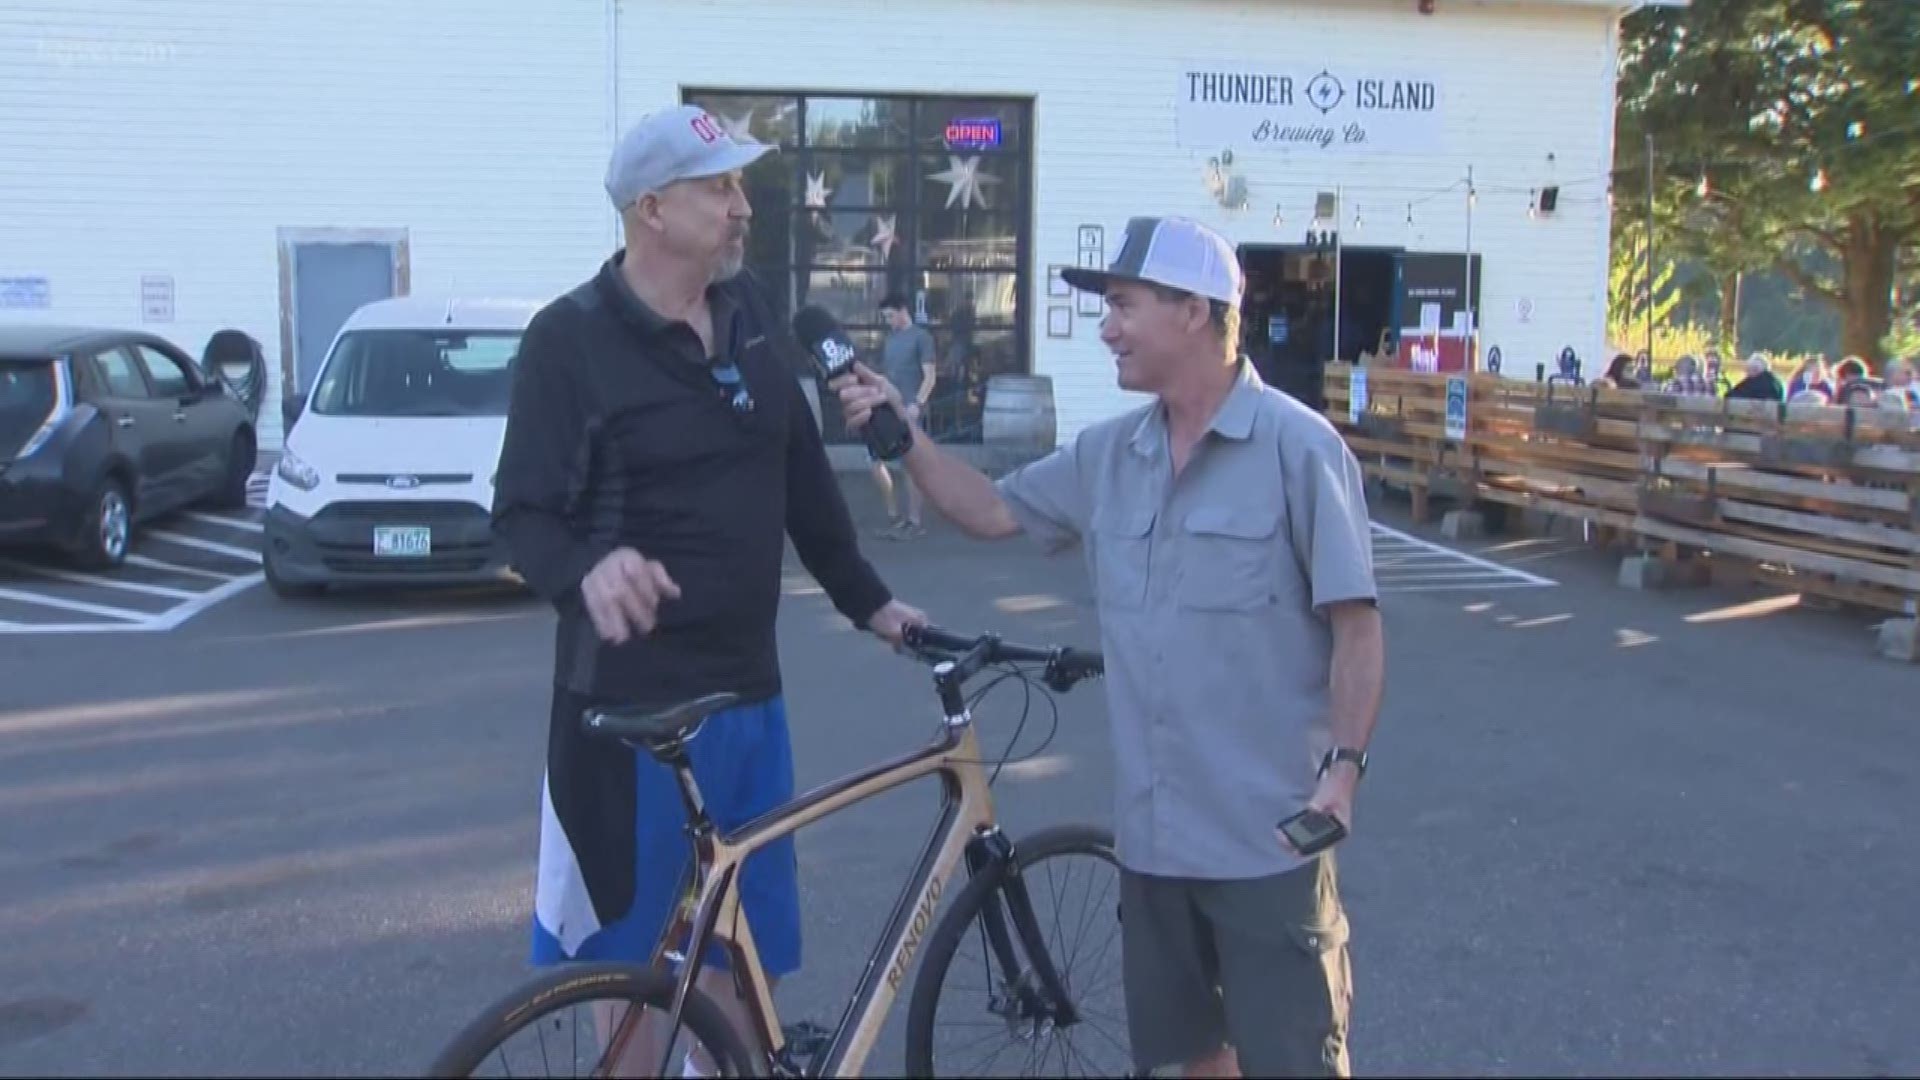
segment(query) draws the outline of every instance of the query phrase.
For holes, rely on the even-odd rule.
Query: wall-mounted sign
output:
[[[174,283],[171,275],[157,274],[148,274],[141,277],[141,298],[143,322],[172,322],[174,317]]]
[[[1465,377],[1453,376],[1446,381],[1446,397],[1444,427],[1446,439],[1458,443],[1466,438],[1468,422],[1468,383]]]
[[[1347,66],[1196,63],[1180,68],[1176,90],[1177,143],[1183,147],[1208,150],[1265,148],[1318,153],[1364,152],[1425,153],[1440,147],[1443,83],[1422,71],[1375,72]]]
[[[0,309],[35,309],[42,310],[50,308],[50,283],[46,277],[0,277]]]
[[[943,130],[946,147],[951,150],[969,149],[975,150],[1000,148],[1002,140],[1001,121],[997,118],[952,119]]]

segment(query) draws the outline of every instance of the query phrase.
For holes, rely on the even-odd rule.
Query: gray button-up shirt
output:
[[[1323,606],[1336,601],[1377,598],[1361,467],[1331,424],[1300,402],[1264,384],[1243,360],[1238,380],[1177,480],[1173,475],[1164,408],[1157,402],[1087,428],[1066,446],[998,480],[997,488],[1024,530],[1050,551],[1083,542],[1098,605],[1115,762],[1115,831],[1120,862],[1139,873],[1200,878],[1252,878],[1290,870],[1301,863],[1278,842],[1274,825],[1304,807],[1315,786],[1319,761],[1331,744],[1330,691],[1331,628]]]

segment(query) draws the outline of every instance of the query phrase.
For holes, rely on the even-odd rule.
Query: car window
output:
[[[106,388],[107,396],[116,398],[143,399],[149,396],[148,388],[140,368],[134,358],[122,348],[112,348],[97,354],[95,358],[95,366]]]
[[[160,398],[176,398],[186,396],[195,384],[191,375],[179,361],[149,346],[137,345],[133,347],[141,357],[152,381],[154,396]]]

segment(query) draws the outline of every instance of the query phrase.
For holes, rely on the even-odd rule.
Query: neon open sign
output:
[[[947,147],[951,149],[992,149],[1001,146],[1001,121],[997,118],[979,118],[975,119],[954,119],[946,125],[944,136]]]

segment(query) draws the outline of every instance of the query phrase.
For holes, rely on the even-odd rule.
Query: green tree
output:
[[[1893,319],[1892,286],[1920,254],[1920,80],[1915,80],[1914,43],[1920,40],[1920,3],[1873,0],[1694,0],[1688,8],[1642,8],[1623,22],[1615,179],[1616,214],[1644,216],[1651,160],[1656,247],[1699,262],[1720,283],[1723,337],[1733,336],[1732,288],[1738,274],[1773,267],[1842,317],[1842,350],[1878,361]],[[1810,250],[1830,257],[1822,260],[1803,257]]]

